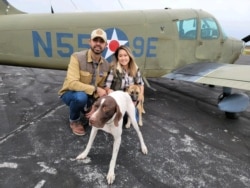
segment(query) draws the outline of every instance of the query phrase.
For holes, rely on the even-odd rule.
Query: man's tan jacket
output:
[[[104,87],[105,81],[106,78],[110,68],[110,64],[102,57],[96,69],[95,69],[93,61],[91,57],[91,50],[83,50],[85,51],[76,52],[71,55],[70,62],[68,66],[67,74],[62,87],[58,92],[59,96],[63,95],[65,92],[70,90],[73,91],[82,91],[89,95],[93,95],[96,88],[97,87]],[[95,77],[92,75],[96,75]]]

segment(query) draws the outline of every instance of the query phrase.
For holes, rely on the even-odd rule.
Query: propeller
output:
[[[243,41],[246,43],[249,41],[250,41],[250,35],[247,36],[241,39]]]

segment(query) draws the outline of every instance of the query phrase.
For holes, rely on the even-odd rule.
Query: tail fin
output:
[[[26,13],[19,10],[14,7],[6,0],[0,0],[0,15],[16,14],[24,14]]]

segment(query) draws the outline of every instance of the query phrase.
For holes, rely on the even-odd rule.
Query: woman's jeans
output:
[[[92,96],[88,95],[84,92],[80,91],[66,91],[61,97],[62,101],[68,106],[69,106],[70,114],[69,116],[70,122],[76,121],[80,120],[80,112],[85,113],[86,109],[90,107],[92,104],[93,100]]]
[[[139,122],[139,112],[136,106],[135,109],[135,113],[136,121]]]

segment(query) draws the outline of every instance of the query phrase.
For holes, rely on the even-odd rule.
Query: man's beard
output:
[[[97,55],[103,54],[101,53],[105,50],[100,47],[99,46],[98,51],[95,47],[91,47],[92,52],[93,52]],[[100,49],[100,50],[99,51],[99,49]]]

